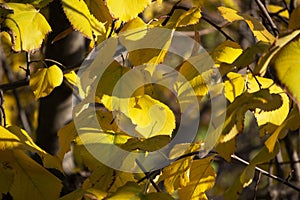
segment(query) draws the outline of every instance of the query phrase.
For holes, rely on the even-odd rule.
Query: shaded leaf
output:
[[[295,8],[291,14],[289,21],[289,25],[288,28],[291,29],[298,29],[300,28],[300,24],[299,20],[300,16],[300,6],[296,7],[298,8]]]
[[[0,162],[6,164],[0,166],[3,170],[8,167],[13,175],[13,181],[9,190],[10,194],[12,195],[15,200],[32,199],[42,199],[49,200],[58,199],[62,186],[61,181],[56,177],[49,172],[44,168],[30,158],[23,152],[19,150],[15,150],[13,151],[0,151]],[[51,188],[51,192],[49,192],[49,188]]]
[[[32,152],[38,153],[46,167],[59,169],[61,170],[60,162],[54,157],[47,153],[34,143],[32,139],[26,132],[26,131],[16,126],[10,126],[7,128],[0,126],[0,150],[4,151],[7,150],[12,150],[16,149],[23,150],[28,150]]]
[[[52,92],[54,88],[60,86],[63,80],[63,73],[61,69],[57,66],[53,65],[48,68],[42,68],[38,69],[35,73],[31,75],[30,82],[30,86],[34,94],[36,99],[47,96]]]
[[[70,149],[72,141],[76,138],[77,134],[74,123],[73,121],[63,127],[58,131],[59,145],[60,147],[58,152],[57,155],[62,161],[64,156]]]
[[[140,200],[143,195],[143,191],[142,187],[137,184],[138,183],[132,182],[128,182],[123,186],[118,188],[116,192],[113,193],[106,199],[111,200],[119,200],[123,199]]]

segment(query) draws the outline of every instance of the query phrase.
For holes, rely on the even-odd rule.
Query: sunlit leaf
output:
[[[113,20],[112,16],[111,16],[107,7],[104,1],[92,0],[85,0],[86,3],[88,7],[91,12],[100,22],[105,23],[106,28],[107,27],[112,25],[111,24]]]
[[[214,186],[216,174],[211,164],[212,157],[208,157],[203,159],[193,161],[193,162],[190,169],[189,178],[190,180],[186,186],[180,189],[179,190],[178,192],[180,199],[186,200],[207,199],[208,199],[205,193],[205,192],[209,190]]]
[[[83,35],[92,40],[93,38],[93,33],[96,33],[96,37],[98,35],[105,35],[105,28],[103,23],[98,21],[98,20],[91,15],[89,10],[85,2],[84,1],[68,0],[63,0],[62,2],[62,6],[65,13],[68,19],[72,25],[75,30],[77,30],[83,34]]]
[[[265,111],[270,111],[275,110],[282,105],[282,100],[279,94],[270,94],[269,89],[262,89],[256,92],[252,93],[246,92],[239,96],[235,98],[235,99],[227,108],[226,119],[224,125],[220,142],[226,142],[234,138],[238,133],[242,132],[244,125],[244,121],[245,113],[249,110],[257,109],[258,108]]]
[[[243,14],[237,11],[230,8],[224,7],[218,7],[218,9],[221,13],[224,18],[225,19],[230,22],[238,21],[242,20],[246,22],[251,30],[258,41],[262,41],[272,43],[274,40],[275,39],[273,35],[269,33],[265,27],[257,20],[251,16],[246,14]]]
[[[151,2],[151,0],[125,0],[121,1],[115,0],[107,0],[107,5],[110,11],[113,15],[114,17],[119,19],[122,21],[128,21],[134,18],[146,8]]]
[[[278,127],[275,130],[272,134],[265,142],[266,147],[268,148],[269,152],[273,152],[275,145],[277,141],[280,136],[284,135],[285,132],[289,130],[296,130],[300,125],[300,119],[299,112],[296,106],[294,106],[294,107],[284,122]]]
[[[243,51],[239,44],[231,41],[225,41],[215,48],[213,52],[212,51],[212,56],[216,64],[225,63],[231,64],[232,62],[236,60],[238,56],[240,56]]]
[[[187,11],[179,10],[175,10],[174,14],[171,16],[167,24],[166,23],[166,27],[170,28],[183,27],[196,24],[198,23],[200,18],[201,18],[201,11],[199,7],[193,7]]]
[[[272,58],[286,45],[300,34],[300,30],[296,30],[291,33],[278,39],[279,40],[275,40],[275,43],[269,48],[268,48],[260,58],[257,65],[255,66],[254,71],[253,69],[254,74],[259,74],[263,76],[266,72]]]
[[[106,96],[102,97],[102,102],[109,110],[114,111],[118,111],[124,113],[127,117],[131,119],[132,123],[136,125],[136,130],[142,137],[147,138],[152,137],[158,135],[171,135],[173,130],[175,127],[175,117],[172,111],[164,104],[154,99],[147,95],[142,96],[138,96],[129,98],[118,98]]]
[[[51,28],[45,18],[33,6],[29,4],[15,3],[6,3],[6,6],[14,11],[14,14],[9,14],[4,22],[4,26],[11,30],[13,45],[13,49],[16,51],[28,51],[36,49],[40,47],[45,37],[51,30]]]
[[[74,71],[70,71],[72,72],[66,73],[64,74],[64,78],[71,84],[74,86],[76,86],[78,77],[76,73]]]
[[[0,151],[0,161],[2,164],[0,167],[1,168],[7,172],[7,167],[11,170],[9,173],[13,176],[13,180],[9,188],[9,191],[13,198],[17,200],[28,199],[42,199],[49,200],[58,199],[62,186],[61,181],[40,165],[29,157],[23,152],[19,150],[12,151]],[[51,192],[49,192],[49,188],[51,188]]]
[[[285,88],[286,88],[289,93],[297,104],[300,105],[300,92],[298,84],[294,84],[299,80],[300,80],[300,61],[297,55],[299,55],[300,53],[300,39],[297,40],[290,43],[280,50],[276,56],[272,61],[273,65],[271,68],[272,71],[274,71],[274,75],[278,78],[280,84]]]
[[[257,76],[255,78],[251,75],[253,74],[243,75],[231,72],[226,75],[229,79],[225,81],[225,96],[229,101],[233,101],[236,97],[241,95],[245,91],[251,93],[259,91],[261,89],[269,89],[271,94],[279,94],[282,99],[282,105],[280,108],[270,111],[264,111],[260,109],[255,109],[255,116],[257,120],[259,126],[263,125],[267,123],[271,123],[275,125],[280,125],[284,121],[288,114],[289,110],[289,98],[280,87],[275,84],[272,79],[265,78]]]
[[[30,86],[34,94],[36,99],[47,96],[48,95],[52,92],[54,88],[60,86],[63,80],[63,73],[61,69],[57,66],[53,65],[48,68],[42,68],[38,69],[35,73],[31,75],[30,82]]]
[[[289,18],[289,12],[288,10],[281,6],[270,4],[268,4],[267,7],[268,11],[272,13],[275,13],[279,12],[279,14],[278,15],[287,19]]]

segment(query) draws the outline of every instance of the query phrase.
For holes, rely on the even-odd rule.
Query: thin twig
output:
[[[270,16],[268,11],[267,9],[260,0],[255,0],[256,3],[264,16],[264,18],[265,16],[275,36],[278,36],[279,35],[279,31],[277,27]]]
[[[14,97],[16,101],[17,107],[19,112],[19,116],[22,123],[24,129],[30,134],[31,134],[31,130],[29,121],[26,113],[21,104],[20,98],[18,93],[16,89],[17,88],[12,88]],[[3,66],[3,68],[9,82],[9,83],[14,84],[13,80],[14,78],[11,70],[7,65],[5,61],[6,60],[2,60]],[[28,78],[24,79],[27,80],[28,80]],[[0,88],[1,90],[1,86]],[[28,60],[28,57],[27,58]],[[29,84],[29,81],[28,82]]]
[[[208,23],[216,29],[223,35],[225,36],[225,38],[231,41],[234,41],[234,39],[221,29],[223,28],[219,26],[213,22],[208,18],[204,12],[200,13],[202,14],[201,20],[202,19]]]
[[[176,9],[178,9],[177,5],[181,2],[181,0],[177,2],[176,2],[169,13],[168,13],[166,18],[165,19],[162,23],[161,25],[164,26],[167,24],[171,16],[172,16]]]
[[[269,177],[275,180],[284,184],[297,191],[300,192],[300,188],[283,179],[276,176],[258,167],[255,167],[255,170],[263,174],[264,175]],[[246,161],[239,157],[235,155],[231,155],[231,158],[247,166],[249,165],[249,162]]]
[[[157,192],[161,192],[160,188],[158,187],[156,183],[152,180],[152,178],[148,176],[149,172],[147,172],[147,171],[143,166],[137,158],[136,160],[135,160],[137,164],[141,169],[146,176],[148,177],[150,178],[148,178],[150,182],[156,190]]]

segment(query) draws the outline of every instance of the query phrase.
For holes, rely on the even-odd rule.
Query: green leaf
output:
[[[86,37],[92,40],[93,40],[93,33],[97,36],[105,36],[106,31],[105,28],[104,24],[100,22],[92,15],[91,15],[89,10],[86,4],[83,0],[80,1],[76,0],[63,0],[62,2],[62,6],[65,13],[68,19],[72,25],[74,29],[79,31],[80,32]]]
[[[218,7],[218,9],[221,13],[224,18],[225,19],[230,22],[238,21],[242,20],[246,22],[248,25],[250,29],[258,41],[261,41],[271,43],[275,40],[274,36],[268,32],[266,28],[257,20],[251,16],[246,14],[243,14],[237,11],[230,8],[224,7]]]
[[[6,175],[11,175],[14,177],[7,180],[9,180],[13,179],[9,188],[10,193],[15,200],[32,199],[42,199],[49,200],[58,199],[61,191],[62,185],[60,180],[49,172],[44,168],[30,158],[23,152],[19,150],[12,151],[0,151],[0,163],[3,163],[0,165],[1,171],[6,171]],[[7,181],[2,178],[1,181]],[[51,192],[49,192],[49,188],[51,188]]]
[[[294,101],[300,106],[300,92],[298,84],[294,84],[300,80],[300,61],[298,57],[300,53],[300,39],[299,39],[295,41],[293,41],[281,49],[276,55],[272,61],[273,66],[269,69],[275,73],[273,73],[277,78],[278,79],[280,84],[287,90]]]
[[[243,189],[244,188],[248,186],[252,183],[255,173],[255,166],[251,164],[247,166],[242,173],[240,177],[240,180],[242,184]]]
[[[107,5],[110,11],[113,15],[116,18],[122,21],[128,21],[134,18],[146,8],[151,2],[151,0],[121,0],[123,1],[115,0],[107,0]]]
[[[216,173],[211,165],[211,161],[214,157],[209,157],[202,159],[193,161],[190,171],[189,178],[190,180],[186,186],[178,190],[178,192],[180,199],[185,200],[207,199],[208,199],[205,193],[209,190],[214,186],[215,182]]]
[[[45,37],[51,30],[51,28],[45,18],[33,6],[29,4],[15,3],[8,3],[4,4],[10,9],[12,9],[15,13],[7,15],[4,22],[4,26],[11,30],[11,35],[13,43],[13,49],[16,51],[30,51],[36,49],[40,47]]]
[[[56,65],[52,65],[51,67],[47,68],[42,68],[38,69],[35,73],[31,75],[30,82],[30,86],[34,94],[36,99],[47,96],[52,92],[54,88],[60,86],[63,80],[63,73],[61,69]]]

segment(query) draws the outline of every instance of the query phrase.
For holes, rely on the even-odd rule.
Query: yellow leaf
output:
[[[36,99],[49,95],[55,87],[60,86],[63,80],[63,74],[61,70],[58,66],[54,65],[50,66],[52,67],[46,68],[42,68],[38,69],[35,73],[31,75],[30,82],[30,86],[34,94]]]
[[[12,31],[13,45],[13,49],[16,51],[28,51],[36,49],[40,47],[44,38],[45,38],[46,34],[50,32],[51,28],[45,18],[33,6],[29,4],[17,3],[6,3],[6,6],[14,11],[14,14],[9,14],[3,24]]]
[[[102,98],[102,102],[109,110],[114,111],[119,111],[123,113],[130,119],[131,119],[132,123],[136,125],[135,130],[143,136],[141,137],[147,138],[152,137],[158,135],[171,135],[173,130],[175,127],[175,117],[172,111],[164,104],[154,99],[147,95],[142,96],[138,96],[129,98],[122,98],[124,99],[113,97],[105,96]],[[130,132],[129,135],[133,135]]]
[[[160,178],[160,180],[164,180],[164,185],[168,193],[172,194],[173,192],[179,188],[185,187],[188,183],[190,181],[189,176],[189,170],[191,166],[192,160],[193,159],[189,157],[187,158],[181,159],[174,162],[170,165],[166,167],[162,170],[162,174]]]
[[[142,187],[137,184],[138,183],[132,182],[127,182],[125,185],[119,188],[118,188],[116,192],[111,194],[107,199],[110,200],[120,200],[124,199],[137,200],[141,200],[141,196],[143,195],[143,191]]]
[[[72,71],[68,73],[65,73],[64,75],[64,79],[65,77],[67,81],[74,86],[76,86],[78,78],[77,74],[73,71]]]
[[[200,18],[201,18],[201,11],[199,7],[193,7],[187,11],[179,10],[175,10],[174,15],[173,13],[165,27],[170,28],[183,27],[196,24],[198,23]]]
[[[205,193],[209,190],[214,186],[215,182],[216,173],[211,165],[211,161],[214,157],[209,157],[202,159],[198,160],[194,160],[191,166],[189,176],[190,180],[185,187],[182,188],[178,190],[178,192],[180,199],[185,200],[193,200],[204,199],[208,199]]]
[[[10,126],[7,128],[0,126],[0,150],[4,151],[5,150],[11,150],[16,149],[27,150],[38,153],[46,167],[55,168],[61,170],[60,162],[54,157],[47,153],[35,144],[31,138],[26,132],[26,131],[15,126]]]
[[[212,56],[216,64],[225,63],[230,64],[234,61],[240,56],[243,51],[239,44],[231,41],[225,41],[215,48],[213,52],[212,51]]]
[[[279,12],[279,15],[279,16],[283,17],[287,19],[289,19],[289,11],[283,7],[281,6],[269,4],[267,5],[267,9],[270,11],[268,12],[275,13]],[[283,11],[280,10],[284,10],[285,11]],[[281,12],[280,12],[278,11],[282,11]]]
[[[257,20],[251,16],[246,14],[239,13],[239,12],[230,8],[224,7],[218,7],[218,9],[221,13],[224,18],[225,19],[230,22],[238,21],[242,20],[246,22],[251,30],[258,41],[262,41],[272,43],[274,40],[275,39],[273,35],[269,33],[265,27]]]
[[[300,94],[299,85],[294,83],[297,83],[300,79],[300,61],[298,57],[300,53],[300,37],[299,39],[288,44],[280,50],[276,56],[273,60],[273,65],[270,69],[275,73],[272,73],[276,76],[279,81],[279,82],[289,93],[291,97],[292,95],[293,100],[300,106]]]
[[[107,0],[107,5],[110,11],[113,15],[114,17],[126,22],[134,18],[146,8],[151,2],[151,0],[121,0],[123,1],[115,0]]]
[[[285,131],[290,130],[296,130],[300,125],[300,118],[298,109],[294,105],[294,107],[291,111],[286,119],[279,127],[277,127],[270,137],[265,141],[265,144],[269,151],[269,152],[273,152],[275,144],[276,144],[277,140]]]
[[[101,36],[105,35],[105,27],[103,23],[98,21],[95,17],[91,15],[89,10],[86,4],[83,0],[77,1],[79,0],[63,0],[62,2],[62,6],[65,13],[68,19],[72,25],[74,29],[79,31],[80,32],[86,37],[92,40],[93,40],[93,33],[96,33],[96,36]]]
[[[30,158],[23,152],[19,150],[15,150],[13,151],[0,151],[0,161],[2,170],[8,170],[4,168],[10,168],[11,172],[10,172],[13,176],[13,180],[9,189],[10,193],[15,200],[32,199],[42,199],[49,200],[58,199],[61,191],[62,185],[60,180],[36,162]],[[49,192],[49,188],[51,188],[51,192]],[[0,180],[3,181],[3,179]]]
[[[231,102],[233,102],[236,97],[241,95],[244,91],[245,86],[245,82],[244,77],[240,74],[231,72],[227,74],[228,80],[226,80],[224,85],[225,93],[226,98]]]
[[[291,29],[298,29],[300,28],[300,24],[299,20],[300,16],[300,6],[296,7],[298,8],[295,8],[291,14],[289,21],[289,25],[288,28]]]
[[[272,60],[275,55],[277,55],[278,52],[291,41],[295,38],[300,34],[300,30],[296,30],[291,33],[283,37],[282,37],[275,41],[275,42],[270,48],[266,49],[266,50],[260,58],[257,65],[255,67],[253,71],[255,75],[256,74],[265,75],[266,72],[271,60]]]
[[[71,142],[76,138],[77,134],[76,129],[74,125],[74,123],[73,121],[62,127],[58,132],[59,144],[60,148],[58,153],[57,156],[61,159],[59,160],[63,160],[64,154],[68,152],[69,151],[71,146]]]
[[[227,99],[231,102],[238,96],[242,95],[242,92],[247,90],[250,93],[256,92],[260,90],[259,85],[260,84],[262,89],[269,89],[271,94],[277,94],[281,96],[282,100],[282,106],[275,110],[269,111],[264,111],[260,109],[255,109],[255,116],[257,120],[259,127],[267,123],[271,123],[275,125],[280,125],[286,118],[288,114],[289,110],[289,99],[282,89],[276,85],[274,83],[272,79],[265,78],[257,76],[254,78],[251,73],[247,75],[243,75],[236,73],[231,72],[226,75],[230,79],[225,81],[225,95]],[[247,88],[246,86],[247,83]]]

